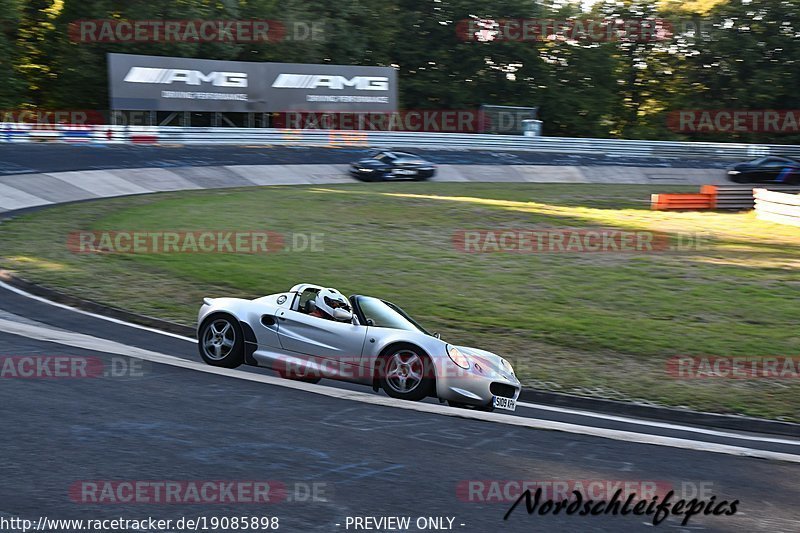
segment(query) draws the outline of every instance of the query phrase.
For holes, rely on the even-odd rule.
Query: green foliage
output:
[[[757,220],[752,213],[666,212],[646,209],[650,193],[689,190],[673,186],[501,183],[438,183],[430,182],[291,186],[180,192],[78,203],[26,214],[4,223],[0,238],[0,265],[25,279],[93,301],[191,325],[202,297],[229,296],[251,298],[282,291],[302,280],[336,287],[346,293],[379,296],[399,305],[432,331],[439,331],[448,342],[486,348],[509,358],[526,386],[553,388],[562,392],[596,390],[622,398],[643,399],[698,409],[800,420],[799,380],[669,379],[666,361],[675,355],[740,357],[793,355],[798,352],[796,291],[800,281],[800,234],[793,227]],[[321,234],[324,251],[298,250],[262,254],[210,253],[100,254],[72,253],[64,244],[72,231],[128,231],[132,229],[155,232],[218,228],[249,231],[259,229],[283,233],[288,245],[292,233]],[[679,236],[704,235],[702,245],[685,251],[578,253],[504,253],[489,244],[484,253],[463,253],[452,243],[455,232],[483,227],[533,231],[562,228],[640,231]]]
[[[796,88],[800,82],[800,2],[795,0],[719,1],[600,0],[585,14],[576,3],[514,0],[207,0],[5,0],[0,7],[0,107],[30,106],[83,109],[107,109],[106,54],[112,52],[256,61],[314,62],[395,66],[399,71],[402,108],[476,108],[482,104],[540,106],[546,135],[772,142],[800,142],[800,137],[774,134],[678,134],[666,128],[668,112],[683,109],[796,109]],[[266,19],[282,21],[291,35],[295,22],[321,24],[325,39],[260,43],[80,43],[70,39],[70,23],[82,19]],[[677,32],[669,39],[645,42],[622,38],[604,43],[545,39],[523,42],[467,42],[457,36],[458,21],[472,19],[530,18],[563,20],[570,17],[589,19],[669,19]],[[701,22],[708,31],[698,34],[689,30]]]
[[[14,57],[18,49],[15,43],[19,30],[19,26],[22,14],[22,0],[5,0],[0,6],[0,108],[12,108],[18,106],[21,102],[25,93],[20,76],[14,69]]]

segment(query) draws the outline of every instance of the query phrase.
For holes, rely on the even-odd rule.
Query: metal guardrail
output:
[[[0,142],[41,142],[151,144],[258,145],[296,145],[314,147],[349,146],[371,148],[422,148],[480,150],[499,150],[598,155],[613,157],[686,158],[691,157],[721,159],[745,159],[774,154],[800,158],[800,145],[785,145],[628,140],[544,137],[452,133],[273,129],[263,128],[213,128],[150,126],[55,126],[48,128],[37,125],[0,123]]]
[[[755,204],[754,191],[758,190],[756,185],[718,185],[712,186],[715,190],[716,199],[715,204],[715,209],[722,210],[752,210]],[[782,185],[775,185],[769,184],[769,190],[781,193],[800,193],[800,186]]]
[[[800,226],[800,195],[796,194],[790,194],[764,189],[754,189],[756,218],[772,222],[796,226]]]

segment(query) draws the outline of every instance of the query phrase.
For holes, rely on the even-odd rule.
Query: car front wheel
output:
[[[416,347],[406,346],[396,346],[382,356],[379,367],[379,382],[384,391],[391,397],[411,401],[417,401],[423,399],[431,394],[434,388],[433,371],[429,358]]]

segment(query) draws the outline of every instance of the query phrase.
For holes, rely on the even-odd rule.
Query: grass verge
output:
[[[0,265],[29,280],[96,301],[191,325],[202,297],[228,295],[248,298],[285,290],[297,282],[308,281],[336,287],[346,293],[372,294],[395,302],[446,339],[495,351],[511,359],[524,383],[542,389],[800,421],[800,381],[789,379],[673,379],[665,369],[672,356],[800,356],[800,309],[796,304],[800,282],[800,230],[756,220],[751,213],[655,212],[648,210],[649,193],[681,190],[673,187],[558,184],[405,183],[279,187],[171,193],[62,206],[14,218],[0,224]],[[70,232],[86,230],[199,230],[269,230],[289,234],[323,233],[324,251],[260,254],[74,254],[65,246]],[[654,253],[462,253],[452,242],[459,230],[538,229],[560,228],[610,228],[667,233],[672,236],[702,234],[703,247]]]

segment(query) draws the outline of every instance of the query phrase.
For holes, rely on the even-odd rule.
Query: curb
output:
[[[14,287],[55,302],[77,308],[86,311],[112,318],[126,321],[175,334],[195,338],[196,333],[194,328],[157,318],[134,313],[129,311],[73,296],[53,289],[38,285],[18,277],[6,270],[0,269],[0,280]]]
[[[679,424],[731,430],[752,433],[761,433],[793,437],[800,437],[800,424],[762,419],[737,415],[727,415],[693,411],[685,409],[639,404],[631,402],[593,398],[524,388],[520,393],[519,401],[529,402],[614,416],[625,416]],[[0,269],[0,280],[29,293],[66,305],[86,311],[188,337],[195,338],[196,333],[194,328],[165,320],[135,313],[122,309],[75,297],[56,290],[38,285],[20,278],[5,270]]]
[[[683,409],[596,398],[578,396],[561,393],[539,391],[532,389],[523,389],[520,394],[519,401],[543,404],[558,407],[587,411],[615,416],[625,416],[677,424],[738,431],[749,433],[762,433],[800,438],[800,424],[749,417],[741,415],[728,415],[694,411]]]

